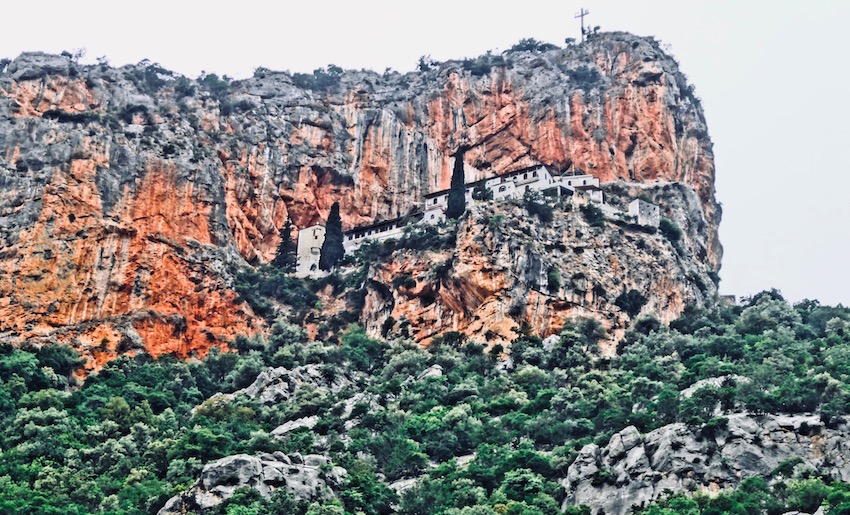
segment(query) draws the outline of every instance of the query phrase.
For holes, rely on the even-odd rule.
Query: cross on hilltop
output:
[[[585,31],[584,20],[585,16],[589,15],[591,11],[586,10],[582,7],[580,10],[580,12],[575,14],[574,18],[578,19],[579,17],[581,20],[581,41],[584,42]]]

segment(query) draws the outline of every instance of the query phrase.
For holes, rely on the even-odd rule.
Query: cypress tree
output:
[[[463,158],[466,149],[462,146],[455,155],[455,160],[451,182],[450,189],[447,200],[446,217],[452,219],[457,219],[461,217],[465,211],[466,205],[466,195],[464,171],[464,162]]]
[[[343,259],[345,252],[343,245],[343,235],[341,219],[339,209],[339,203],[335,202],[332,206],[326,224],[326,228],[325,239],[322,245],[320,253],[319,267],[321,270],[328,271],[332,269]]]
[[[292,237],[293,224],[288,219],[284,226],[280,231],[281,240],[275,258],[270,263],[275,267],[287,273],[291,273],[295,271],[297,263],[297,251],[296,242]]]

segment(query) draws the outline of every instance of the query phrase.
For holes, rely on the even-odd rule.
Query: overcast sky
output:
[[[582,5],[589,10],[588,24],[655,37],[667,44],[702,99],[715,149],[718,198],[725,212],[719,235],[724,246],[721,291],[744,296],[775,286],[791,301],[814,297],[824,303],[850,305],[850,183],[846,155],[850,142],[850,107],[846,43],[850,19],[850,0],[789,1],[785,0],[604,0],[562,1],[429,0],[425,2],[381,1],[265,2],[249,0],[234,2],[147,0],[122,9],[123,1],[43,0],[35,5],[17,1],[3,6],[3,27],[0,31],[0,57],[13,57],[25,50],[59,51],[86,48],[86,62],[105,55],[114,66],[147,59],[192,77],[204,70],[243,79],[257,67],[304,72],[332,63],[348,68],[412,70],[421,54],[440,60],[476,56],[488,50],[504,50],[525,36],[561,45],[565,37],[579,37],[578,21],[572,18]]]

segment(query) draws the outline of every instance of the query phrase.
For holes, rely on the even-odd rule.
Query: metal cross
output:
[[[581,37],[582,42],[584,41],[585,31],[584,22],[584,18],[585,16],[590,14],[590,10],[586,10],[582,7],[580,10],[580,12],[575,14],[574,18],[580,18],[581,20],[581,31],[582,39]]]

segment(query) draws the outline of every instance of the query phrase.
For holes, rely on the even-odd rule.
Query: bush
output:
[[[659,224],[659,230],[667,239],[673,243],[678,242],[682,236],[682,232],[678,225],[670,219],[665,217],[661,217]]]
[[[547,274],[548,289],[550,293],[556,293],[560,290],[562,285],[560,273],[558,269],[551,266]]]
[[[221,100],[229,93],[230,87],[230,78],[225,75],[221,78],[215,73],[207,74],[203,73],[198,79],[198,83],[212,95],[216,99]]]
[[[634,318],[640,311],[647,301],[646,297],[636,290],[632,289],[619,295],[615,301],[615,305],[619,307],[628,314],[630,318]]]
[[[513,45],[507,52],[509,53],[518,52],[543,52],[558,49],[557,45],[541,42],[533,38],[523,38],[518,43]]]
[[[544,202],[539,193],[527,190],[524,196],[524,206],[531,216],[536,216],[542,223],[550,223],[554,220],[553,208]]]
[[[416,287],[417,282],[413,277],[408,274],[400,274],[393,278],[392,283],[393,287],[397,289],[403,288],[408,290]]]
[[[569,77],[571,82],[575,84],[578,88],[585,90],[590,90],[599,83],[601,79],[600,75],[596,69],[585,66],[580,66],[574,69],[569,69],[565,71]]]
[[[314,70],[312,74],[295,73],[292,77],[293,84],[301,88],[324,92],[336,88],[340,83],[342,75],[344,71],[341,67],[332,64],[324,68],[318,68]]]
[[[481,76],[489,74],[492,68],[506,65],[506,60],[501,55],[493,56],[489,50],[485,55],[474,59],[464,59],[462,62],[463,69],[470,72],[474,76]]]
[[[287,275],[284,271],[265,265],[255,269],[243,269],[237,273],[234,287],[241,299],[247,302],[256,314],[264,317],[271,322],[277,317],[276,310],[270,300],[274,300],[292,308],[297,316],[303,316],[309,309],[313,307],[318,299],[317,295],[308,289],[304,280]]]
[[[603,213],[600,208],[593,204],[589,203],[581,206],[580,210],[584,218],[591,227],[603,227],[605,222],[605,218]]]

